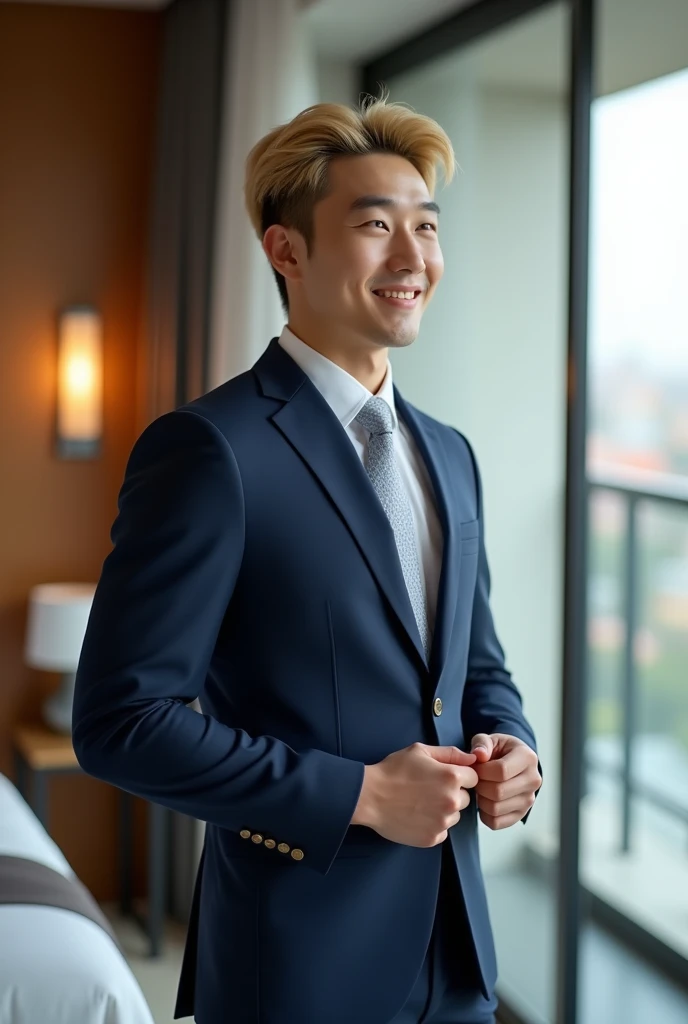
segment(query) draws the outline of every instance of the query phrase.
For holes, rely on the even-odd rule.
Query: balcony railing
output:
[[[639,470],[629,467],[589,471],[587,482],[589,496],[600,491],[616,493],[624,500],[626,513],[626,538],[623,569],[625,573],[624,615],[626,624],[623,655],[622,686],[622,762],[619,768],[586,756],[586,770],[620,777],[622,790],[622,824],[621,847],[623,852],[629,852],[632,827],[632,797],[645,799],[671,816],[688,824],[688,804],[684,805],[668,797],[657,788],[633,778],[632,769],[633,749],[637,731],[638,684],[637,665],[634,653],[634,643],[638,626],[639,587],[638,570],[638,507],[640,503],[650,502],[663,505],[679,506],[688,512],[688,479]]]

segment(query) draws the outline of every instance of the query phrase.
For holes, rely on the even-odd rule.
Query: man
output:
[[[127,790],[208,822],[175,1015],[193,1014],[200,1024],[481,1024],[494,1020],[496,964],[478,855],[477,818],[497,830],[525,818],[540,784],[535,742],[492,624],[479,472],[468,440],[409,405],[393,386],[387,350],[412,344],[443,269],[434,191],[437,164],[451,177],[454,161],[449,139],[435,122],[381,99],[357,109],[317,104],[260,141],[247,159],[246,198],[250,216],[277,278],[289,323],[251,370],[148,426],[131,455],[82,654],[74,704],[74,746],[84,769]],[[186,707],[199,695],[203,714]]]

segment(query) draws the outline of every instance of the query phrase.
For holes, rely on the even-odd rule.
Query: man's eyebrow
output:
[[[396,208],[399,204],[393,198],[377,195],[364,195],[354,200],[350,207],[350,212],[367,209],[372,207],[383,208]],[[417,209],[433,212],[439,215],[440,209],[436,202],[427,200],[418,204]]]

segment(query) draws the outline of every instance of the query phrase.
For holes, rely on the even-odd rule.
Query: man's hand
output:
[[[506,734],[478,734],[472,739],[471,751],[477,759],[473,766],[479,779],[476,790],[480,817],[483,823],[493,831],[509,827],[522,819],[534,803],[536,794],[542,784],[542,779],[538,770],[538,759],[536,753],[522,740]]]
[[[478,776],[471,766],[476,763],[476,757],[453,746],[437,747],[417,742],[406,748],[392,753],[376,764],[366,766],[363,786],[351,824],[361,824],[372,828],[385,838],[397,843],[418,847],[432,847],[446,840],[449,828],[456,824],[470,801],[469,790],[478,784]]]

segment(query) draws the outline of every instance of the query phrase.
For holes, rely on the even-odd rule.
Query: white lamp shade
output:
[[[76,671],[95,590],[95,584],[45,584],[31,588],[25,650],[25,662],[32,667],[57,672],[72,672]]]

